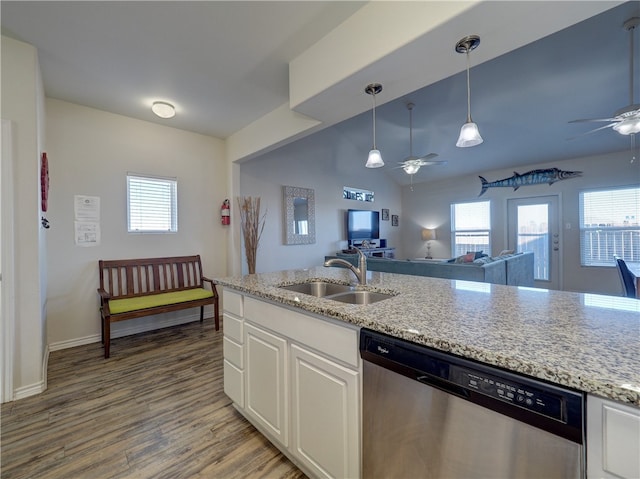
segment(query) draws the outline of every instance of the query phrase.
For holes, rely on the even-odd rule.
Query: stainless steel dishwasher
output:
[[[360,338],[360,353],[363,360],[363,479],[418,478],[545,478],[580,478],[586,476],[583,419],[584,398],[583,394],[438,351],[362,328]]]

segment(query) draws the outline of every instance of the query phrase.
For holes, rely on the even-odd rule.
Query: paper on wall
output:
[[[87,221],[100,222],[100,197],[93,196],[75,195],[74,198],[75,220],[78,221]]]
[[[95,246],[100,244],[100,224],[97,222],[75,221],[75,244],[79,246]]]
[[[101,240],[100,227],[100,197],[80,195],[74,195],[74,206],[75,220],[74,224],[75,234],[75,244],[79,246],[94,246],[99,245]]]

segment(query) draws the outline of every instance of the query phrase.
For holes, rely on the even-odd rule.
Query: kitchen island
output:
[[[640,301],[627,298],[553,291],[464,281],[369,272],[365,289],[393,296],[369,305],[348,304],[286,290],[282,286],[318,280],[342,284],[354,282],[353,273],[340,268],[314,268],[215,279],[228,295],[223,297],[225,344],[225,392],[229,388],[235,406],[313,477],[358,477],[360,473],[353,455],[358,454],[360,383],[361,367],[357,358],[357,329],[364,327],[442,351],[581,391],[599,400],[603,398],[622,408],[620,417],[640,415]],[[341,385],[334,393],[336,411],[347,411],[335,424],[334,437],[356,437],[345,443],[350,452],[342,457],[328,457],[326,469],[317,458],[323,453],[321,448],[309,443],[309,438],[325,424],[316,418],[337,416],[326,411],[313,415],[314,407],[328,407],[329,401],[313,402],[323,387],[331,387]],[[591,427],[593,434],[603,437],[602,428],[610,428],[606,423]],[[596,417],[603,405],[591,402]],[[315,330],[316,324],[336,331]],[[314,388],[316,393],[304,398],[305,392]],[[629,470],[635,471],[636,465],[632,462]],[[309,371],[320,374],[313,378]]]
[[[640,301],[628,298],[497,285],[483,283],[372,272],[368,272],[367,289],[398,295],[370,305],[352,305],[284,290],[277,286],[322,279],[340,283],[353,283],[354,276],[348,271],[337,268],[314,268],[214,279],[217,284],[254,296],[385,333],[447,352],[621,402],[640,407]]]

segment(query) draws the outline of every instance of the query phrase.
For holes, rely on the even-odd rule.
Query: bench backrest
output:
[[[118,260],[99,260],[100,288],[104,290],[114,298],[123,298],[183,290],[202,287],[202,269],[200,255],[190,256]]]

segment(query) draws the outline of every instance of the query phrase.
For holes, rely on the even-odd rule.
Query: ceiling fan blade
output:
[[[438,156],[438,154],[434,153],[430,153],[428,154],[418,158],[417,159],[421,161],[427,161]]]
[[[421,160],[419,163],[420,166],[428,166],[439,165],[443,165],[447,164],[447,160]]]
[[[569,121],[569,123],[588,122],[603,122],[612,121],[617,122],[621,120],[618,118],[601,118],[599,119],[580,119]]]
[[[569,138],[566,140],[571,140],[590,134],[595,132],[601,130],[615,126],[618,123],[616,122],[603,126],[583,133]]]

